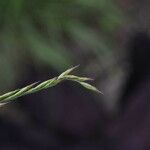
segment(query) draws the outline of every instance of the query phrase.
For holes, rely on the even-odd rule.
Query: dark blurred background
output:
[[[38,93],[20,98],[16,101],[6,105],[0,108],[0,150],[47,150],[51,149],[62,150],[150,150],[150,36],[150,0],[49,0],[0,0],[0,64],[1,68],[0,73],[0,92],[1,94],[37,81],[42,81],[56,76],[70,67],[80,64],[80,68],[76,72],[78,75],[91,77],[95,79],[93,84],[102,91],[105,95],[98,95],[86,90],[74,83],[66,82],[53,88]]]

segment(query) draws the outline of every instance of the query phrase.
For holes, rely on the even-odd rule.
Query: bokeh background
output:
[[[0,150],[47,150],[51,149],[62,150],[150,150],[150,40],[149,36],[150,32],[150,0],[49,0],[0,0],[0,6],[0,92],[1,94],[39,80],[42,81],[53,77],[70,67],[80,64],[80,68],[76,72],[76,74],[91,77],[95,79],[93,84],[102,91],[105,95],[98,95],[88,91],[76,84],[70,82],[66,82],[53,88],[38,93],[20,98],[16,101],[6,105],[0,108]]]

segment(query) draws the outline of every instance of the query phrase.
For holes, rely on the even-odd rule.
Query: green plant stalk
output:
[[[14,100],[15,99],[16,99],[25,95],[26,95],[40,91],[54,86],[62,82],[63,81],[68,80],[73,81],[78,83],[84,87],[92,91],[94,91],[102,94],[102,92],[101,92],[96,88],[88,83],[85,82],[88,81],[92,80],[91,78],[75,76],[76,75],[69,75],[72,71],[76,69],[79,66],[74,66],[76,67],[73,67],[67,70],[58,76],[43,82],[36,82],[27,86],[23,88],[12,91],[7,93],[0,96],[0,105],[2,105]]]

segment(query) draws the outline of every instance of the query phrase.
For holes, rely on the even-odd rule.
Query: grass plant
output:
[[[95,92],[103,94],[102,93],[101,91],[100,91],[95,87],[88,83],[87,82],[87,81],[91,81],[92,80],[91,78],[75,76],[76,75],[71,75],[69,74],[79,66],[74,66],[76,67],[73,67],[65,71],[61,74],[58,76],[48,80],[41,82],[36,82],[25,87],[18,89],[15,90],[7,93],[0,96],[0,105],[3,105],[7,103],[16,99],[25,95],[31,94],[45,89],[55,86],[60,83],[66,80],[68,80],[73,81],[78,83],[87,89],[92,90],[90,91],[95,91]]]

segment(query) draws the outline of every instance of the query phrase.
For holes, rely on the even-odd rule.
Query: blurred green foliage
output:
[[[4,89],[16,81],[20,73],[23,69],[25,63],[31,60],[34,65],[48,65],[53,68],[60,71],[67,67],[71,65],[80,63],[83,59],[83,56],[93,53],[99,54],[106,53],[112,51],[106,41],[109,39],[113,38],[113,33],[123,21],[121,12],[118,6],[116,1],[112,0],[2,0],[0,3],[0,62],[1,70],[0,83],[6,83],[5,85],[1,85],[1,88]]]

